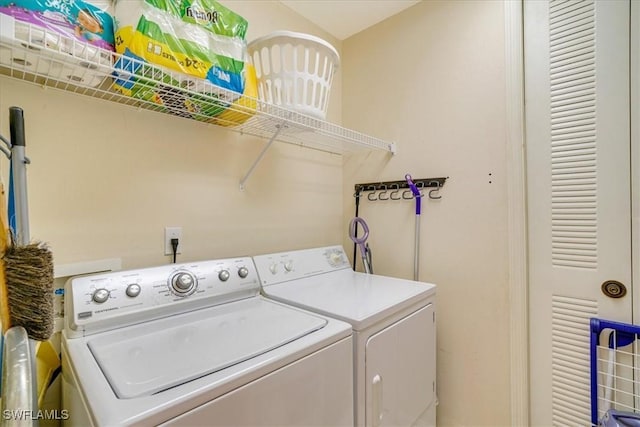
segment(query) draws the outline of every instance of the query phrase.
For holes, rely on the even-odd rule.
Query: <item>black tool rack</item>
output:
[[[397,200],[414,198],[412,193],[410,198],[404,196],[405,190],[409,190],[409,186],[406,180],[400,180],[396,181],[391,181],[364,183],[354,184],[354,197],[359,198],[362,193],[369,192],[380,192],[376,198],[367,196],[370,201],[378,200]],[[432,199],[438,199],[442,197],[436,194],[439,189],[443,187],[445,182],[450,177],[439,177],[435,178],[411,179],[419,190],[430,188],[428,196]],[[394,198],[390,193],[396,191],[399,195],[399,190],[403,190],[403,195]],[[379,197],[386,192],[389,194],[384,197]]]

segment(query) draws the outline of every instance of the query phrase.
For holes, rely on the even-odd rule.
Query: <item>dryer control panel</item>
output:
[[[330,272],[337,270],[352,268],[342,246],[330,246],[317,248],[255,256],[254,260],[262,286],[266,286],[287,281]]]
[[[167,265],[158,267],[100,274],[73,278],[68,281],[65,288],[65,332],[68,337],[82,336],[115,328],[229,302],[259,294],[260,287],[257,274],[252,258],[248,257]]]

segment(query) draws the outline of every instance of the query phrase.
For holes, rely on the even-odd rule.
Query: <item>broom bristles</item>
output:
[[[25,246],[12,245],[6,252],[4,256],[4,264],[10,316],[12,326],[23,326],[27,331],[30,338],[41,341],[49,340],[53,332],[53,260],[52,253],[46,245],[39,243],[33,243]]]

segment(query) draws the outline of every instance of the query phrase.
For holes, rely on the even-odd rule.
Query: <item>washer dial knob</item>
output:
[[[278,269],[278,265],[277,263],[273,263],[269,266],[269,271],[270,269],[271,273],[275,275],[277,273]]]
[[[288,260],[284,265],[284,269],[288,272],[291,272],[293,269],[293,262],[292,260]]]
[[[336,267],[344,263],[344,259],[341,252],[331,252],[329,255],[329,264],[334,267]]]
[[[130,297],[136,297],[140,294],[141,290],[141,286],[135,283],[132,283],[127,286],[126,291],[126,295]]]
[[[194,276],[189,272],[183,271],[179,271],[174,274],[170,280],[171,289],[179,295],[183,296],[191,291],[195,288],[196,284],[196,280]]]
[[[245,267],[243,266],[238,269],[238,274],[240,278],[245,278],[248,276],[249,272],[249,270]]]
[[[103,303],[107,301],[109,299],[110,293],[107,289],[103,288],[102,288],[95,290],[92,295],[92,300],[97,303]]]
[[[224,282],[228,280],[230,278],[230,274],[228,270],[223,270],[219,272],[218,276],[219,280]]]

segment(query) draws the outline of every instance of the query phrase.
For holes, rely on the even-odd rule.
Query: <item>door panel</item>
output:
[[[433,303],[421,309],[370,337],[366,344],[365,360],[366,382],[366,425],[374,427],[407,425],[413,425],[424,412],[435,403],[435,324]]]
[[[636,254],[632,258],[633,282],[635,290],[640,283],[640,258],[636,255],[640,253],[640,113],[640,3],[636,1],[631,1],[631,77],[630,81],[631,97],[631,170],[632,176],[631,180],[632,202],[632,254]],[[636,290],[633,294],[633,323],[640,323],[639,315],[640,311],[640,294]]]
[[[554,0],[550,1],[526,1],[524,5],[525,49],[525,103],[528,197],[531,413],[533,425],[589,425],[589,319],[594,316],[631,322],[631,295],[615,300],[604,296],[599,288],[605,280],[619,280],[631,290],[630,124],[629,113],[629,1]]]

